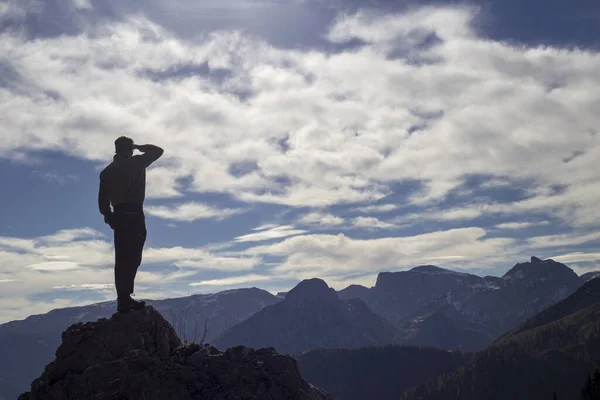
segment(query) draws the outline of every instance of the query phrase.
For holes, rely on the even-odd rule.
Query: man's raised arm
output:
[[[144,154],[136,156],[134,157],[142,163],[144,167],[147,167],[159,158],[160,158],[165,151],[161,148],[152,144],[140,145],[136,145],[134,144],[133,148],[138,150]]]

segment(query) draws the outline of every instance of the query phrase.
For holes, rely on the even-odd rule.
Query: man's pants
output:
[[[115,284],[118,298],[127,297],[134,292],[134,282],[138,267],[140,266],[142,259],[142,253],[146,238],[147,233],[145,223],[145,218],[141,204],[124,203],[115,206],[114,219],[114,236],[115,258]]]

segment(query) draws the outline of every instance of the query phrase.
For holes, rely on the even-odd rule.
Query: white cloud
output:
[[[596,241],[600,239],[600,230],[588,233],[571,233],[552,235],[532,237],[527,240],[527,245],[532,248],[544,248],[559,247],[580,245]]]
[[[327,213],[313,212],[306,214],[299,218],[298,221],[299,224],[312,225],[317,225],[326,227],[331,226],[338,226],[344,224],[345,221],[344,218]]]
[[[81,229],[73,229],[63,230],[59,231],[54,234],[45,236],[38,238],[38,241],[50,243],[61,243],[72,242],[78,240],[90,239],[103,237],[104,235],[100,232],[90,228],[83,228]]]
[[[393,223],[412,223],[420,221],[463,221],[472,220],[480,217],[483,215],[491,215],[495,212],[490,205],[478,204],[464,206],[444,209],[423,209],[421,212],[401,215],[393,219]]]
[[[226,257],[212,256],[201,259],[177,261],[175,265],[182,268],[191,268],[195,270],[200,269],[209,269],[223,271],[234,271],[251,270],[261,261],[255,258],[245,257]]]
[[[550,257],[548,257],[558,262],[565,263],[590,262],[591,261],[600,261],[600,253],[594,253],[577,252]]]
[[[359,207],[355,208],[355,212],[356,211],[369,214],[372,213],[383,213],[393,211],[400,207],[399,206],[395,204],[384,204],[380,205],[374,205]]]
[[[480,228],[462,228],[407,237],[391,237],[375,239],[353,239],[343,234],[335,235],[305,235],[288,238],[275,244],[258,246],[242,251],[241,254],[258,256],[263,255],[281,257],[282,261],[274,269],[277,275],[290,273],[303,277],[339,277],[352,272],[371,273],[387,270],[398,270],[429,263],[433,260],[443,263],[448,266],[454,265],[463,268],[489,266],[501,261],[505,261],[515,254],[511,247],[516,241],[509,238],[485,238],[486,231]]]
[[[91,3],[91,0],[74,0],[74,2],[76,9],[81,10],[88,10],[93,9],[93,7]]]
[[[19,250],[29,251],[34,249],[35,243],[33,240],[27,239],[7,237],[0,237],[0,248]]]
[[[238,276],[220,279],[207,280],[191,283],[190,282],[189,286],[228,286],[244,284],[258,282],[265,282],[273,278],[270,276],[254,274],[249,274],[251,275]]]
[[[547,221],[541,221],[537,222],[514,222],[498,224],[494,228],[513,230],[524,229],[537,226],[545,226],[551,224]]]
[[[333,42],[343,43],[353,39],[358,39],[375,44],[394,42],[398,40],[408,41],[407,45],[412,47],[418,44],[427,37],[427,34],[433,31],[442,39],[472,39],[474,34],[470,27],[471,18],[475,15],[473,8],[463,8],[423,7],[414,11],[401,16],[395,15],[387,15],[370,11],[360,12],[353,16],[340,18],[328,33],[328,39]]]
[[[256,233],[252,233],[236,237],[234,240],[236,242],[251,242],[269,240],[276,239],[302,234],[308,232],[305,230],[295,229],[294,226],[288,225],[283,226],[277,226],[264,229]]]
[[[114,290],[114,283],[106,283],[102,284],[84,284],[70,285],[54,286],[53,289],[64,290],[93,290],[97,291]]]
[[[382,221],[374,217],[357,217],[352,222],[353,226],[357,228],[376,229],[392,229],[397,227],[395,224]]]
[[[72,262],[46,262],[42,263],[28,265],[27,268],[31,268],[32,270],[49,272],[56,271],[66,271],[75,270],[81,268],[79,264]]]
[[[167,206],[148,206],[144,209],[146,213],[153,216],[164,219],[179,221],[191,222],[202,219],[215,219],[220,220],[225,219],[237,214],[243,213],[244,209],[219,209],[209,205],[198,202],[190,202],[171,207]]]
[[[258,227],[252,229],[252,231],[259,231],[266,230],[278,227],[278,225],[276,224],[265,224]]]
[[[184,169],[171,166],[155,166],[147,170],[147,181],[146,196],[151,199],[172,198],[177,198],[182,197],[180,180],[189,176],[189,172],[185,171]]]
[[[114,23],[88,35],[24,42],[18,37],[5,36],[3,52],[32,88],[57,91],[62,100],[49,99],[38,89],[23,95],[0,89],[4,133],[0,152],[5,158],[30,149],[53,149],[97,161],[112,155],[112,135],[106,132],[126,131],[138,141],[162,143],[167,152],[151,173],[155,175],[148,185],[151,197],[178,197],[188,190],[228,193],[246,202],[267,202],[297,206],[316,206],[380,200],[400,181],[421,181],[423,190],[407,194],[416,205],[438,200],[461,186],[468,175],[490,175],[490,180],[531,181],[533,186],[567,185],[567,190],[553,199],[537,198],[541,211],[558,214],[571,224],[597,224],[600,184],[594,164],[600,154],[600,138],[591,134],[600,122],[594,107],[600,92],[600,59],[596,52],[572,49],[515,46],[478,37],[470,24],[474,11],[467,8],[428,8],[402,14],[380,15],[364,13],[340,17],[327,35],[335,43],[357,38],[370,43],[362,48],[330,55],[316,50],[281,50],[237,32],[214,32],[194,42],[185,41],[138,16]],[[148,78],[151,73],[167,75],[181,67],[205,64],[229,70],[230,77],[219,83],[199,74],[156,82]],[[434,32],[440,40],[429,47],[420,45],[423,39]],[[252,101],[242,101],[231,93],[250,92]],[[231,173],[240,164],[253,166],[239,174]],[[285,152],[277,143],[287,140]],[[412,126],[424,127],[409,135]],[[575,153],[582,155],[566,162]],[[164,132],[171,132],[165,143]],[[154,110],[150,115],[140,110]]]

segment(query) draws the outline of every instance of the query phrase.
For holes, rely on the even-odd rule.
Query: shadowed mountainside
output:
[[[319,279],[310,279],[302,282],[289,292],[283,301],[263,309],[248,319],[225,332],[214,342],[217,347],[225,348],[237,345],[243,345],[251,347],[274,347],[280,352],[288,354],[296,354],[309,349],[339,347],[357,347],[393,343],[397,342],[397,331],[390,323],[374,313],[360,300],[356,299],[346,301],[340,300],[335,291],[327,286],[325,282]]]
[[[370,288],[354,285],[339,292],[342,299],[360,298],[376,313],[395,323],[401,332],[403,343],[453,349],[479,350],[495,338],[532,316],[570,295],[584,283],[584,278],[578,276],[566,265],[550,260],[542,260],[533,256],[530,261],[517,264],[502,277],[481,277],[470,274],[457,272],[433,266],[420,266],[407,271],[379,274],[376,285]]]
[[[305,379],[330,393],[335,399],[346,400],[363,400],[367,399],[388,400],[397,400],[406,390],[427,380],[452,371],[466,363],[471,357],[471,353],[452,352],[438,349],[388,345],[389,346],[368,347],[353,349],[323,349],[307,351],[297,357],[301,373]]]
[[[579,397],[581,389],[588,374],[600,366],[600,282],[600,278],[590,281],[571,296],[547,310],[535,316],[495,342],[485,350],[475,355],[473,360],[453,373],[415,388],[404,396],[403,400],[477,400],[481,399],[498,400],[510,399],[537,400],[551,399],[555,393],[558,399],[575,399]]]

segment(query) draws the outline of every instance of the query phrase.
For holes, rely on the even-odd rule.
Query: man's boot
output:
[[[143,309],[145,306],[145,301],[139,301],[133,300],[129,295],[121,297],[118,297],[117,302],[117,311],[120,313],[126,313],[130,311]]]
[[[129,296],[129,299],[132,309],[140,309],[144,308],[146,303],[142,300],[136,301],[138,300],[135,300]]]

